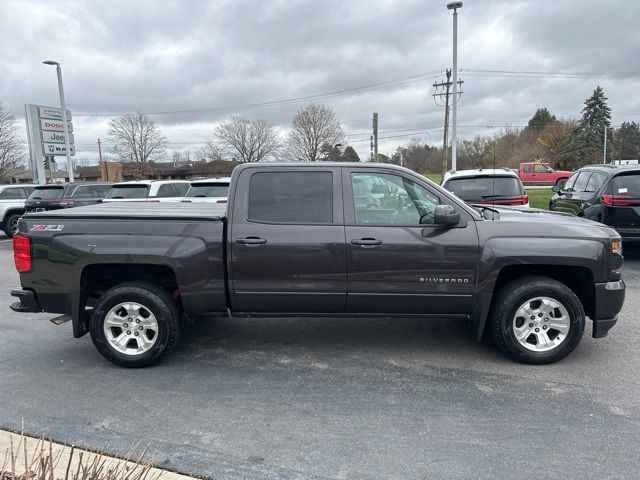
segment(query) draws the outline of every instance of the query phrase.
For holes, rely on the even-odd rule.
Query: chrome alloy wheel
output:
[[[123,354],[133,356],[142,354],[150,350],[157,342],[159,330],[158,323],[154,314],[144,305],[134,302],[124,302],[115,306],[107,313],[103,325],[104,332],[110,346],[115,350]]]
[[[516,340],[525,348],[534,352],[547,352],[557,347],[564,342],[570,329],[570,316],[566,307],[558,301],[549,297],[536,297],[526,301],[517,310],[513,319],[513,329]]]

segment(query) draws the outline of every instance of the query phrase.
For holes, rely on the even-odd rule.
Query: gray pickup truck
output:
[[[477,341],[489,333],[502,351],[520,362],[542,364],[558,361],[574,350],[582,338],[587,316],[592,320],[592,337],[604,337],[615,323],[624,301],[625,287],[620,275],[623,261],[620,236],[613,229],[593,221],[534,209],[472,207],[418,174],[397,166],[367,163],[259,164],[237,166],[232,175],[228,204],[105,204],[58,211],[28,214],[21,219],[14,240],[14,259],[23,287],[10,293],[20,300],[11,306],[14,311],[63,313],[71,318],[75,338],[89,332],[96,347],[105,358],[124,367],[141,367],[155,362],[176,345],[184,317],[237,316],[386,316],[444,317],[465,320]]]

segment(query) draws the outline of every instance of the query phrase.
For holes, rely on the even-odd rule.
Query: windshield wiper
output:
[[[499,217],[499,210],[496,209],[488,206],[476,206],[483,218],[487,220],[494,220],[494,217],[490,218],[487,217],[484,212],[487,210],[492,212]]]

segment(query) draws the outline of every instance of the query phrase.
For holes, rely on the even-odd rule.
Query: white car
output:
[[[102,203],[117,202],[146,202],[150,201],[167,202],[180,202],[190,187],[190,182],[185,180],[140,180],[123,182],[113,184]]]
[[[192,203],[227,203],[230,181],[230,177],[224,177],[222,178],[212,178],[192,181],[190,187],[182,201]]]
[[[36,185],[20,184],[12,184],[8,185],[0,185],[0,228],[7,236],[11,237],[16,232],[19,218],[25,213],[25,201],[33,191]]]
[[[446,172],[443,179],[442,186],[469,204],[478,204],[504,206],[520,206],[529,207],[528,196],[520,179],[511,169],[505,168],[495,169],[476,169],[453,171]]]

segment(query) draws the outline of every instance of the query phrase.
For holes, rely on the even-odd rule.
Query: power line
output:
[[[393,87],[429,78],[435,78],[444,70],[440,69],[427,72],[419,73],[386,81],[340,90],[298,97],[246,104],[215,107],[154,112],[144,112],[148,115],[166,115],[224,111],[237,110],[287,104],[333,97],[373,90]],[[74,114],[75,117],[107,117],[120,115],[124,113],[96,113]]]
[[[485,76],[489,77],[493,76],[504,77],[539,77],[562,78],[617,78],[621,79],[630,78],[640,78],[640,73],[634,72],[589,73],[567,72],[526,71],[500,70],[465,68],[459,70],[470,76]]]

